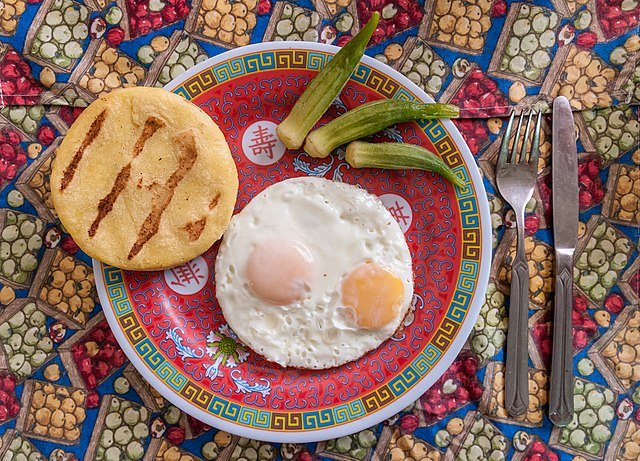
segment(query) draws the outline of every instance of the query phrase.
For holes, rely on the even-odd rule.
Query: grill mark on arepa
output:
[[[178,135],[174,138],[179,147],[182,152],[178,160],[178,167],[172,174],[164,185],[157,185],[156,192],[153,198],[152,209],[140,228],[137,238],[128,255],[128,259],[132,259],[141,251],[143,247],[158,231],[161,218],[164,211],[171,201],[177,187],[194,165],[198,155],[196,144],[192,133],[188,132]]]
[[[104,109],[92,123],[83,141],[76,151],[71,161],[67,166],[63,173],[60,184],[60,190],[63,191],[68,187],[73,178],[86,149],[92,144],[103,127],[106,116],[106,109]]]
[[[162,120],[152,116],[149,116],[145,122],[144,126],[143,131],[136,142],[133,149],[133,158],[137,157],[143,149],[146,142],[158,129],[163,127],[166,125]]]
[[[207,219],[206,216],[199,220],[187,223],[187,224],[181,228],[188,233],[190,241],[194,241],[198,240],[205,228]]]
[[[115,180],[111,190],[104,198],[99,201],[98,208],[98,213],[95,219],[91,225],[88,234],[90,237],[94,237],[101,222],[112,210],[115,202],[122,191],[126,186],[130,178],[131,168],[131,163],[129,162],[126,166],[121,169]]]
[[[221,194],[219,192],[217,193],[216,193],[212,199],[209,204],[209,210],[213,210],[218,204],[220,197]]]
[[[88,234],[90,237],[94,237],[101,222],[112,210],[117,199],[126,186],[130,178],[131,168],[131,161],[119,171],[119,172],[109,193],[104,198],[99,201],[97,215],[90,227]],[[143,130],[136,142],[133,149],[133,158],[137,157],[143,149],[146,142],[157,130],[165,125],[163,121],[154,117],[148,117],[145,122]]]

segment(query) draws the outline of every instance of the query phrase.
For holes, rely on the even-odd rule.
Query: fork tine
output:
[[[515,115],[515,112],[512,111],[508,124],[504,133],[501,145],[500,150],[498,161],[498,166],[502,166],[506,164],[508,160],[509,146],[509,141],[511,133],[513,123]]]
[[[541,126],[542,115],[543,115],[542,111],[539,111],[538,114],[532,142],[531,150],[529,158],[529,162],[534,168],[537,173],[538,168],[538,164],[540,152],[539,145],[539,141]]]
[[[533,112],[529,112],[528,120],[523,137],[523,142],[520,150],[519,159],[520,162],[526,162],[528,152],[527,151],[527,141],[529,137],[530,132],[530,128],[533,114]]]
[[[521,129],[522,122],[524,117],[524,111],[520,116],[512,148],[510,160],[510,163],[517,163],[518,159],[518,149],[519,137]]]

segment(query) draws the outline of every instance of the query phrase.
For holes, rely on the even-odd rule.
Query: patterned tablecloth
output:
[[[328,458],[341,461],[390,460],[532,460],[640,460],[640,319],[639,298],[640,156],[638,104],[640,100],[640,5],[638,0],[558,0],[515,3],[496,0],[306,0],[298,2],[258,0],[6,0],[0,1],[0,266],[0,427],[2,460],[83,460],[88,445],[103,444],[104,460],[205,460],[258,461]],[[456,122],[483,171],[491,205],[495,255],[485,306],[464,351],[434,387],[401,414],[367,431],[318,444],[280,446],[239,438],[210,428],[176,410],[143,382],[102,322],[90,321],[83,332],[38,309],[33,297],[58,295],[37,290],[44,249],[59,246],[70,256],[58,264],[76,281],[59,287],[69,291],[76,326],[99,313],[92,276],[79,261],[89,262],[59,225],[51,203],[48,181],[51,153],[84,106],[103,93],[124,85],[162,85],[205,58],[245,44],[273,40],[302,40],[344,44],[375,11],[381,11],[382,20],[366,53],[401,71],[436,100],[457,103],[465,116]],[[575,109],[580,181],[580,240],[575,262],[575,290],[573,307],[577,419],[566,429],[554,429],[546,416],[553,273],[550,221],[550,119],[544,123],[540,177],[526,216],[526,248],[531,274],[529,413],[523,421],[508,420],[503,404],[506,303],[513,249],[513,217],[495,191],[493,170],[503,117],[513,106],[546,109],[556,95],[567,95]],[[123,412],[123,421],[108,419],[101,438],[90,439],[101,402],[118,396],[123,407],[131,401],[143,404],[146,410]],[[109,448],[115,441],[127,449]]]

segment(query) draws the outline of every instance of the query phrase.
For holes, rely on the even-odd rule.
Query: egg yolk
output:
[[[353,309],[355,316],[355,322],[358,327],[366,329],[379,329],[393,320],[397,315],[404,296],[404,286],[401,279],[380,266],[371,263],[367,263],[357,267],[347,275],[342,284],[342,299],[344,306]]]
[[[297,241],[288,239],[278,239],[260,243],[252,251],[248,259],[246,270],[246,275],[251,289],[255,295],[266,301],[276,305],[287,305],[303,299],[309,292],[315,276],[315,268],[312,254],[304,245]]]

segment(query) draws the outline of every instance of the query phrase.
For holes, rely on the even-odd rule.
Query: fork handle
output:
[[[555,259],[556,263],[556,277],[553,336],[553,347],[549,401],[549,417],[553,424],[560,427],[568,425],[572,420],[574,409],[573,394],[574,382],[572,358],[573,354],[572,333],[572,287],[573,283],[572,266],[572,253],[564,253],[556,251]]]
[[[528,385],[528,330],[529,272],[524,250],[523,219],[516,211],[517,219],[517,245],[516,256],[512,265],[507,344],[506,357],[505,392],[505,406],[508,413],[513,417],[521,418],[525,416],[527,411],[529,402]]]

